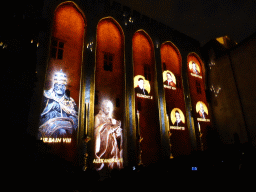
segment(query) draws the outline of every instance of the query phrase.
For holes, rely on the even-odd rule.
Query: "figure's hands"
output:
[[[116,124],[117,121],[114,119],[112,119],[112,124]]]
[[[108,123],[114,125],[112,126],[117,126],[115,125],[120,126],[121,124],[121,122],[111,118],[109,118],[108,121]]]
[[[121,127],[121,121],[117,121],[117,123],[116,124]]]
[[[122,130],[119,126],[116,130],[116,136],[118,137],[122,135]]]

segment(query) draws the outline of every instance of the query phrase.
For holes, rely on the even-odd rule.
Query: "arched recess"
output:
[[[142,163],[146,165],[157,162],[161,157],[161,149],[159,117],[159,111],[157,103],[157,95],[156,82],[155,65],[154,48],[153,43],[151,39],[147,33],[143,30],[139,30],[133,35],[132,42],[133,63],[134,69],[134,77],[135,99],[135,108],[137,127],[137,139],[139,136],[144,139],[140,142],[138,142],[137,148],[139,163],[142,159]]]
[[[94,134],[94,157],[93,162],[94,166],[97,170],[119,168],[123,168],[123,134],[125,127],[125,85],[124,40],[124,34],[122,29],[118,22],[113,17],[107,17],[100,20],[97,26],[96,58],[95,79],[95,100],[94,113],[95,117]],[[103,108],[108,106],[110,109],[110,114]],[[110,160],[115,158],[115,162]]]
[[[205,71],[203,62],[197,54],[193,52],[194,53],[189,53],[187,57],[187,67],[189,84],[190,92],[192,107],[192,112],[194,119],[195,126],[196,128],[198,145],[201,150],[203,150],[207,149],[208,145],[207,144],[207,137],[209,132],[211,128],[211,120],[209,112],[210,112],[206,97],[205,86]]]
[[[191,144],[189,136],[189,131],[187,125],[184,95],[182,79],[181,71],[182,63],[182,59],[179,50],[172,42],[168,41],[161,45],[160,51],[161,55],[162,70],[163,76],[163,80],[166,104],[167,119],[168,129],[171,133],[170,140],[171,147],[170,149],[172,157],[176,157],[182,155],[186,155],[190,154],[191,150]]]
[[[76,146],[76,137],[79,124],[81,89],[80,90],[81,73],[83,54],[83,47],[86,30],[86,20],[84,15],[75,3],[69,1],[60,4],[56,7],[54,14],[51,36],[49,58],[45,78],[44,94],[43,98],[42,109],[40,117],[39,133],[39,137],[45,142],[53,144],[57,150],[57,152],[65,158],[72,160],[74,157]],[[59,147],[64,145],[66,147]]]

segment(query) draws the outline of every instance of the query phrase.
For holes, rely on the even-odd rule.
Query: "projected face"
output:
[[[195,72],[197,70],[197,66],[196,66],[195,62],[192,62],[192,68]]]
[[[66,89],[66,85],[64,84],[55,83],[54,86],[54,87],[53,91],[60,97],[62,97],[65,93]]]
[[[108,100],[104,100],[102,106],[102,111],[106,114],[104,115],[111,116],[112,115],[113,109],[113,104]]]
[[[144,89],[144,81],[141,77],[138,81],[138,85],[140,89]]]
[[[138,95],[144,98],[149,95],[150,91],[150,83],[149,81],[145,79],[145,77],[141,75],[138,75],[134,77],[134,85],[136,96],[139,96],[136,94],[140,94]],[[144,95],[145,97],[143,97]]]
[[[190,61],[189,64],[189,68],[192,76],[199,77],[197,78],[202,78],[200,75],[200,71],[201,71],[199,66],[196,62],[192,61]]]
[[[180,114],[179,111],[175,111],[175,115],[176,121],[180,122],[181,120]]]
[[[169,73],[167,73],[166,76],[168,81],[172,81],[172,75]]]
[[[200,111],[203,112],[204,112],[204,107],[202,103],[200,103]]]
[[[53,91],[55,92],[57,97],[61,97],[64,96],[66,90],[67,78],[66,74],[61,71],[63,70],[56,72],[55,73],[53,77]]]
[[[164,88],[176,90],[176,80],[175,76],[171,71],[167,70],[163,72],[163,80]]]
[[[185,117],[182,111],[178,108],[174,108],[171,112],[171,113],[170,115],[172,124],[176,126],[183,126],[185,122]]]

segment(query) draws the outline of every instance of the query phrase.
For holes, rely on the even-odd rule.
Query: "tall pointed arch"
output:
[[[80,113],[79,109],[81,93],[80,87],[81,77],[81,71],[83,55],[83,48],[86,29],[86,20],[84,15],[75,3],[68,1],[58,5],[54,12],[49,57],[45,78],[44,94],[43,98],[42,109],[40,117],[39,133],[39,137],[45,142],[54,144],[61,143],[67,147],[59,147],[55,149],[65,158],[70,160],[74,158],[76,146],[76,138]]]
[[[193,52],[193,53],[188,54],[187,59],[187,66],[189,85],[191,99],[192,105],[192,109],[195,125],[197,133],[197,139],[199,147],[202,151],[203,150],[207,149],[207,138],[206,140],[207,134],[211,128],[211,121],[209,112],[210,112],[206,97],[205,86],[205,71],[203,62],[197,54]]]
[[[169,130],[171,134],[170,139],[171,149],[170,149],[172,157],[176,157],[182,155],[188,155],[191,151],[191,143],[189,137],[189,133],[187,125],[185,106],[184,94],[181,74],[182,68],[182,59],[179,50],[172,42],[168,41],[162,44],[160,49],[161,57],[163,79],[165,98],[167,117],[168,130]]]
[[[135,110],[137,121],[137,136],[144,139],[138,143],[138,155],[139,161],[142,160],[142,163],[146,165],[157,162],[161,157],[160,136],[159,113],[157,102],[156,76],[155,69],[155,63],[154,48],[153,43],[149,35],[143,30],[139,30],[133,35],[132,42],[133,63],[134,69],[134,77],[135,99]]]
[[[97,100],[94,109],[95,120],[94,131],[94,158],[93,162],[95,167],[97,170],[118,168],[123,168],[123,134],[125,127],[125,85],[124,40],[124,34],[122,29],[118,22],[113,17],[107,17],[100,20],[97,26],[96,53],[95,83],[95,101]]]
[[[181,66],[182,60],[181,55],[178,48],[171,42],[169,41],[162,43],[160,50],[161,52],[161,58],[163,70],[165,68],[164,65],[165,64],[167,68],[175,73],[175,74],[180,75],[181,75]]]

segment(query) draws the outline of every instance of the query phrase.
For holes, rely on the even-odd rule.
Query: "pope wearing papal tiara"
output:
[[[69,94],[66,94],[67,77],[65,73],[61,70],[54,74],[53,83],[53,88],[44,91],[43,104],[44,108],[41,114],[39,131],[40,137],[55,137],[53,138],[61,137],[65,137],[72,134],[77,128],[78,120],[78,116],[77,107],[74,99],[69,96]]]

